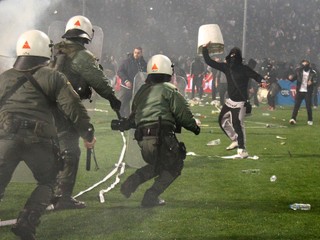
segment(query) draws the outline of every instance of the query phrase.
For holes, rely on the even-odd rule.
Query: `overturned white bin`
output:
[[[198,36],[198,46],[197,51],[198,55],[202,55],[202,46],[210,41],[212,41],[211,42],[208,47],[209,54],[222,54],[224,51],[224,43],[222,34],[220,28],[217,24],[204,24],[206,25],[202,25],[199,27]]]

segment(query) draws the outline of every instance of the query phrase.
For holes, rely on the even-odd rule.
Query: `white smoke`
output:
[[[0,3],[0,24],[1,28],[0,39],[0,55],[5,56],[10,56],[12,57],[16,55],[15,51],[15,47],[18,37],[24,32],[32,29],[36,29],[41,22],[41,18],[45,15],[50,5],[50,0],[2,0]]]

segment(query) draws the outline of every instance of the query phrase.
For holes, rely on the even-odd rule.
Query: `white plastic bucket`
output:
[[[198,36],[198,44],[197,53],[202,56],[202,46],[210,41],[211,41],[211,43],[208,47],[209,54],[222,54],[224,51],[224,43],[222,35],[220,28],[217,24],[205,24],[207,25],[202,25],[199,27]]]

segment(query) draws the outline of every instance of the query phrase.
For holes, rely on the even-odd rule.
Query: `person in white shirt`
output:
[[[316,73],[310,66],[310,62],[307,60],[303,60],[301,61],[301,65],[300,67],[296,69],[295,73],[293,75],[289,75],[288,78],[291,82],[297,80],[296,92],[294,108],[292,114],[291,118],[289,122],[291,125],[296,124],[296,120],[298,113],[300,107],[303,100],[305,100],[308,118],[307,124],[309,125],[313,125],[312,106],[311,108],[312,102],[312,96],[313,88],[316,84]]]

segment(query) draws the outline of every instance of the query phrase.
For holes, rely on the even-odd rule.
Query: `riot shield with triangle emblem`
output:
[[[127,133],[127,147],[125,157],[125,161],[128,166],[135,168],[139,168],[145,165],[146,165],[141,155],[141,152],[136,140],[134,138],[134,134],[135,130],[134,129],[130,129]],[[147,77],[147,73],[145,72],[138,72],[135,77],[134,79],[132,93],[132,101],[135,95],[142,85],[144,84]]]

